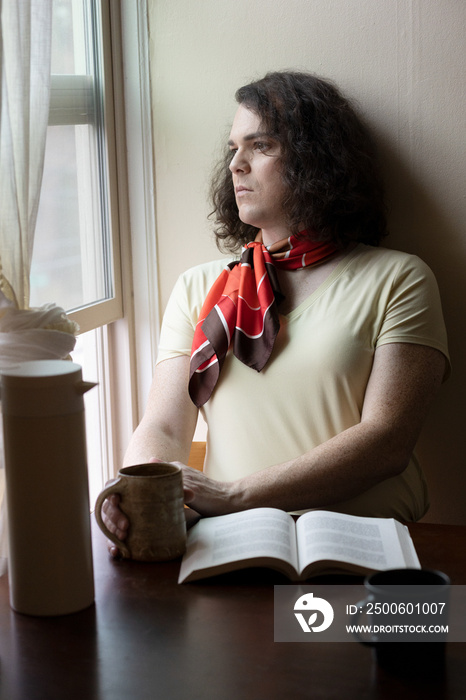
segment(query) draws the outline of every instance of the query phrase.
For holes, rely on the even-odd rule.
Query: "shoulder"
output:
[[[224,258],[200,264],[188,269],[179,276],[174,290],[175,294],[187,294],[191,297],[195,297],[199,295],[204,298],[215,281],[222,272],[232,260],[232,258]]]
[[[414,267],[428,267],[421,258],[414,254],[404,252],[399,250],[382,247],[377,247],[361,244],[359,244],[355,250],[357,258],[364,262],[371,261],[373,264]]]
[[[175,307],[181,307],[188,315],[193,317],[200,312],[201,307],[209,291],[216,280],[231,260],[231,258],[224,258],[200,264],[188,269],[179,276],[172,291],[167,307],[168,312]]]
[[[209,290],[228,263],[229,259],[221,259],[198,265],[187,270],[179,276],[170,296],[164,313],[159,345],[158,363],[165,359],[190,354],[194,330],[203,304]]]
[[[200,280],[211,279],[215,279],[227,266],[234,258],[231,257],[218,259],[200,264],[187,269],[179,277],[187,282],[196,282]]]
[[[364,273],[367,277],[378,280],[379,283],[401,281],[406,279],[415,280],[425,280],[435,283],[435,278],[431,269],[421,258],[416,255],[388,248],[368,246],[361,244],[355,249],[352,264],[358,275]]]

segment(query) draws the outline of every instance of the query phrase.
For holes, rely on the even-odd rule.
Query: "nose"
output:
[[[241,149],[237,149],[235,153],[229,164],[229,168],[232,173],[245,172],[250,172],[250,166],[248,161],[244,153]]]

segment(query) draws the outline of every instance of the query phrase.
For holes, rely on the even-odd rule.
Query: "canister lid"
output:
[[[19,416],[33,416],[62,415],[77,412],[83,410],[83,394],[96,384],[82,380],[82,369],[80,365],[64,360],[38,360],[20,363],[16,366],[1,371],[0,378],[0,395],[3,414]]]

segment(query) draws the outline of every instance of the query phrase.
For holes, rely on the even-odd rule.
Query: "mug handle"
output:
[[[131,558],[131,554],[129,548],[124,542],[120,540],[112,533],[107,528],[103,521],[101,511],[104,500],[112,493],[121,493],[122,480],[123,481],[121,477],[118,477],[109,483],[107,487],[103,489],[97,498],[95,506],[95,516],[98,525],[107,538],[117,546],[121,552],[124,558]]]
[[[369,595],[367,598],[357,603],[357,612],[351,615],[351,621],[353,625],[358,625],[360,617],[364,612],[368,604],[374,600],[373,596]],[[353,635],[359,643],[363,644],[363,645],[372,647],[376,645],[374,641],[369,641],[363,638],[357,630],[353,630]]]

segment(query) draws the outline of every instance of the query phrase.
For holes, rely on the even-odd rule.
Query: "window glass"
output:
[[[52,74],[71,74],[75,73],[73,25],[73,6],[71,0],[54,0],[53,5],[53,35],[51,59],[51,70]]]
[[[119,216],[116,180],[117,173],[112,74],[112,50],[118,43],[118,36],[111,40],[110,8],[115,18],[115,26],[119,27],[119,6],[106,0],[53,0],[53,10],[50,108],[42,186],[32,255],[30,306],[39,306],[50,301],[63,307],[78,324],[81,331],[72,355],[73,360],[82,366],[84,380],[97,382],[97,386],[84,395],[91,506],[107,479],[113,475],[113,426],[115,405],[110,400],[110,361],[108,350],[108,325],[123,316],[119,256]]]
[[[107,168],[103,102],[104,76],[102,66],[102,43],[98,10],[100,4],[89,0],[53,0],[52,73],[51,100],[42,187],[35,236],[31,272],[31,306],[37,306],[47,302],[54,302],[69,311],[87,306],[114,297],[112,249],[108,203]]]

